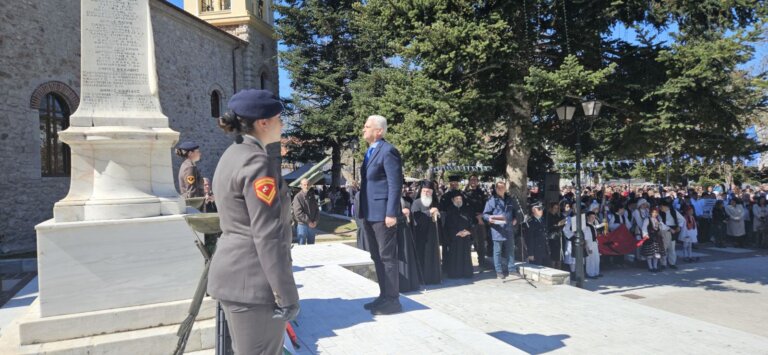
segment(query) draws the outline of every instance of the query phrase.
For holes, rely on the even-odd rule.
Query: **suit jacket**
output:
[[[380,140],[369,159],[361,168],[360,208],[358,210],[358,217],[367,221],[376,222],[384,221],[386,217],[396,217],[402,214],[400,202],[403,180],[401,157],[397,149],[385,140]]]
[[[207,291],[214,299],[251,304],[277,304],[284,306],[298,303],[298,294],[293,276],[290,247],[292,236],[289,189],[280,175],[280,144],[272,144],[266,149],[256,138],[245,136],[242,144],[233,144],[224,152],[217,166],[212,186],[216,196],[222,234],[219,239],[210,267]]]

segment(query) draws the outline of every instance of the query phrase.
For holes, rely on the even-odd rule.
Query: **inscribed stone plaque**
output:
[[[120,126],[167,127],[167,118],[162,114],[157,93],[157,77],[155,65],[153,33],[150,20],[148,0],[82,0],[81,6],[81,102],[78,111],[72,116],[72,126]]]

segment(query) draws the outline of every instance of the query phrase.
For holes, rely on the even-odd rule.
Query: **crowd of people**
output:
[[[575,253],[576,241],[575,188],[568,186],[559,191],[557,199],[545,200],[542,191],[535,187],[529,189],[524,210],[514,196],[506,192],[506,183],[482,183],[473,174],[462,188],[458,177],[449,177],[448,185],[427,181],[404,185],[401,202],[420,275],[424,284],[439,284],[444,276],[450,278],[472,278],[473,271],[472,249],[476,252],[479,271],[493,270],[498,278],[505,279],[517,260],[568,271],[575,277],[576,266]],[[641,265],[653,273],[669,269],[677,269],[679,261],[690,263],[700,260],[693,251],[700,243],[710,243],[717,247],[768,247],[768,206],[766,202],[767,188],[742,187],[736,184],[728,188],[724,185],[683,188],[652,185],[636,186],[611,184],[583,187],[581,199],[582,225],[585,274],[587,278],[601,278],[601,266],[624,267]],[[619,233],[625,237],[623,244],[602,242],[605,235]]]

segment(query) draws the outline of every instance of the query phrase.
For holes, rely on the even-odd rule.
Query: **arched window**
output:
[[[221,116],[221,96],[217,90],[213,90],[211,94],[211,116],[217,118]]]
[[[61,97],[53,93],[47,93],[40,102],[39,111],[40,124],[41,172],[43,177],[70,176],[70,151],[69,146],[58,140],[58,133],[69,127],[69,121],[70,111],[65,102]]]
[[[262,72],[262,73],[260,77],[260,88],[262,89],[266,89],[267,76],[265,72]]]

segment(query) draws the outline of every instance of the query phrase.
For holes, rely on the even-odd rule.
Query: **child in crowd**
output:
[[[693,258],[692,255],[692,248],[693,244],[698,242],[697,236],[698,234],[698,227],[694,213],[693,207],[688,206],[685,211],[685,222],[684,227],[681,234],[681,239],[683,243],[683,253],[684,261],[688,262],[699,261],[699,257]]]

